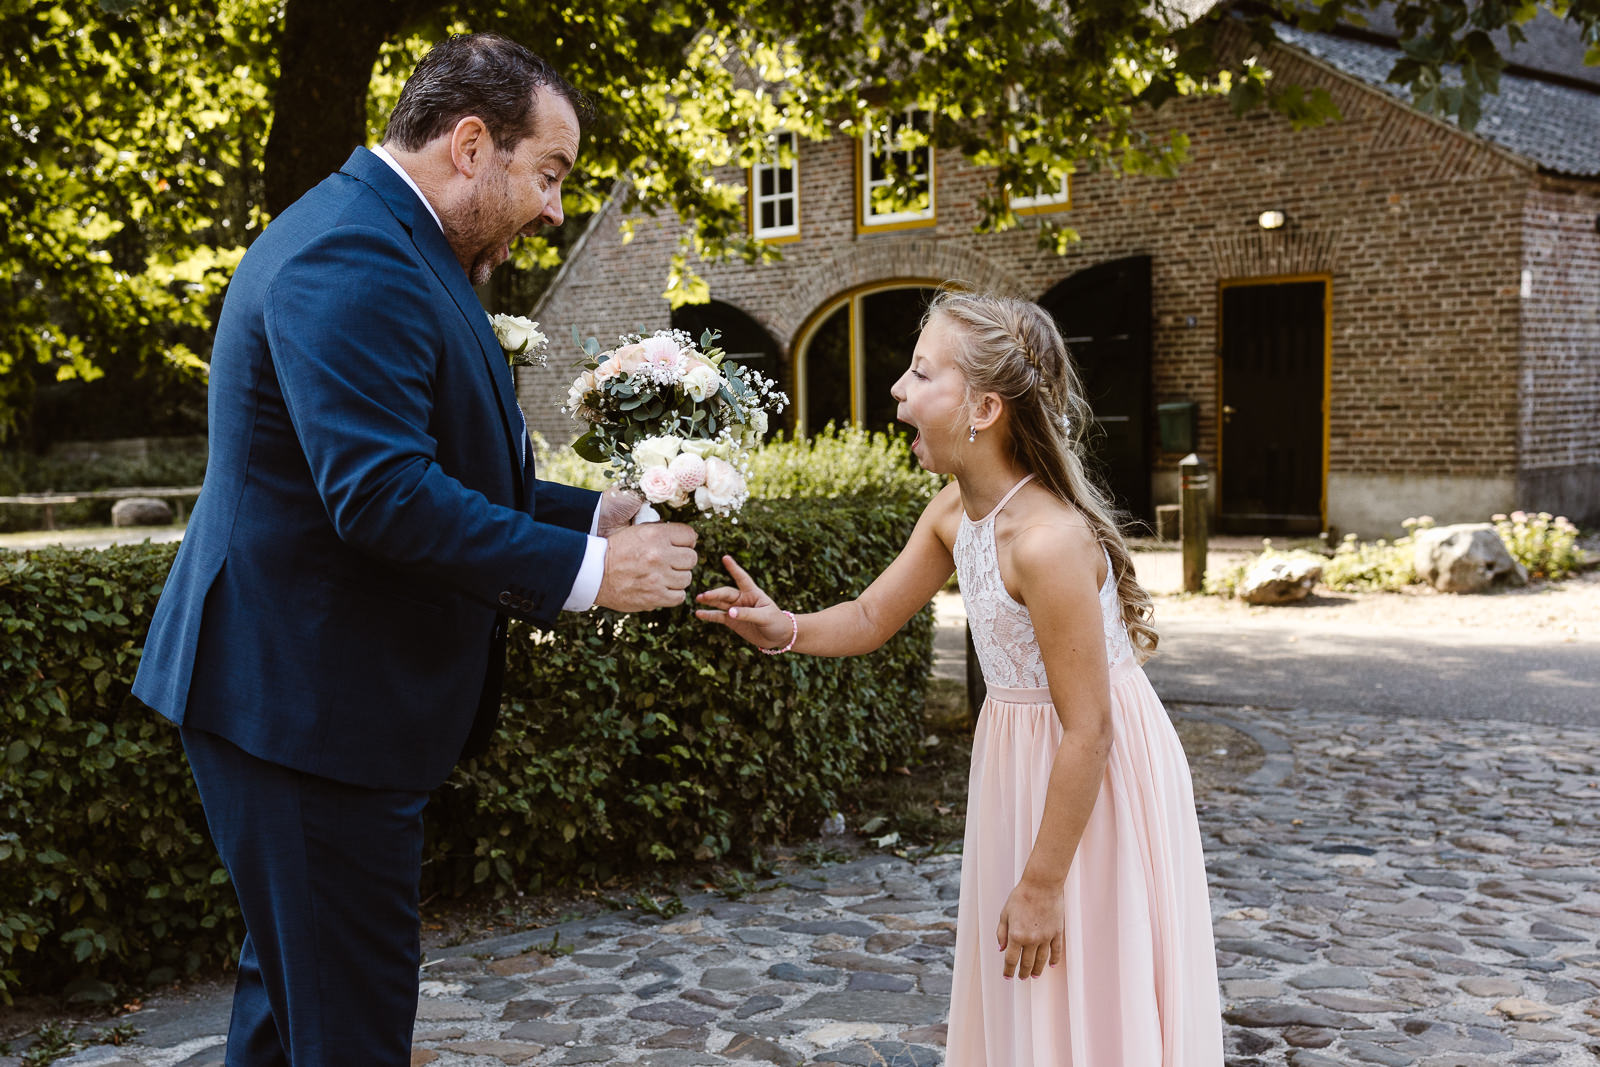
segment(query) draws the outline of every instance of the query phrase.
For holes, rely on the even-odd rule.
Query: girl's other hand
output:
[[[1019,882],[1008,897],[1001,913],[997,933],[1000,950],[1004,952],[1004,978],[1015,977],[1024,978],[1041,976],[1047,964],[1055,967],[1064,955],[1064,890],[1058,883],[1054,888],[1034,886],[1027,882]]]
[[[697,594],[696,616],[704,621],[724,625],[749,642],[762,648],[776,648],[785,645],[793,635],[793,625],[766,593],[757,586],[749,574],[730,556],[724,555],[721,560],[735,583],[735,587],[723,586]]]

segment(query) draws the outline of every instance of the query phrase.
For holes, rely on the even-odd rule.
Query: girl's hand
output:
[[[1051,966],[1058,965],[1064,953],[1064,892],[1062,886],[1042,887],[1023,881],[1014,888],[1002,909],[997,932],[999,947],[1004,953],[1004,978],[1024,978],[1041,976],[1047,963]]]
[[[736,584],[736,588],[723,586],[697,594],[696,601],[705,607],[696,609],[695,615],[702,620],[726,626],[748,642],[762,648],[776,648],[787,644],[793,633],[793,625],[766,593],[759,588],[748,573],[730,556],[724,555],[721,560]]]

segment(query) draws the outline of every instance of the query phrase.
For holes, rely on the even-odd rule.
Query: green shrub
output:
[[[1351,592],[1395,591],[1420,581],[1414,565],[1414,534],[1433,527],[1436,521],[1428,516],[1402,520],[1406,533],[1394,541],[1361,542],[1355,534],[1347,534],[1324,563],[1320,584],[1332,590]],[[1517,510],[1510,515],[1496,514],[1491,520],[1510,556],[1526,568],[1531,577],[1560,581],[1585,564],[1584,552],[1578,545],[1578,528],[1565,518],[1545,513],[1531,515]],[[1232,567],[1206,573],[1205,593],[1232,597],[1245,572],[1260,559],[1287,555],[1272,548],[1271,540],[1263,540],[1264,552]]]
[[[428,808],[427,892],[511,888],[572,877],[599,877],[642,861],[736,854],[821,816],[864,774],[906,760],[916,739],[932,644],[932,613],[925,611],[876,655],[854,660],[761,655],[683,608],[641,616],[566,615],[549,634],[512,626],[504,714],[491,751],[457,771]],[[176,548],[147,544],[95,551],[0,552],[0,799],[0,1000],[18,987],[55,988],[74,976],[157,982],[229,958],[239,937],[235,899],[204,832],[204,822],[175,730],[129,695],[148,621]],[[892,559],[907,538],[925,500],[910,493],[750,503],[740,523],[704,523],[696,590],[724,582],[719,556],[734,553],[786,608],[809,610],[858,592]]]
[[[158,980],[212,961],[235,947],[223,933],[231,929],[237,912],[218,860],[204,838],[204,823],[174,730],[129,694],[148,622],[176,549],[172,545],[140,545],[93,551],[47,550],[24,554],[0,553],[0,694],[0,737],[6,738],[0,764],[0,998],[28,978],[53,985],[76,971],[114,962],[116,970]]]
[[[1391,543],[1383,539],[1372,542],[1361,542],[1352,534],[1345,537],[1324,565],[1321,583],[1331,589],[1339,591],[1394,591],[1418,581],[1413,562],[1413,547],[1410,534],[1418,525],[1417,520],[1407,519],[1408,534]]]
[[[1584,563],[1584,553],[1578,545],[1578,528],[1567,519],[1544,512],[1531,515],[1521,511],[1514,511],[1509,516],[1498,514],[1492,517],[1493,524],[1512,557],[1525,567],[1531,577],[1557,580],[1567,577]]]
[[[762,655],[720,628],[697,622],[686,609],[635,616],[565,616],[552,634],[512,627],[505,716],[495,749],[460,770],[434,800],[429,884],[453,893],[487,881],[507,890],[547,870],[598,878],[641,862],[748,854],[756,844],[814,824],[861,775],[904,761],[916,739],[931,655],[932,615],[926,609],[882,649],[868,657],[844,659]],[[693,589],[726,583],[720,556],[729,553],[746,565],[780,604],[797,611],[813,610],[859,592],[899,552],[921,506],[862,496],[834,501],[750,502],[740,523],[702,525],[702,564]]]

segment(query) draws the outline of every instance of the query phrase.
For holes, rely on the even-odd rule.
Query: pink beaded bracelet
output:
[[[781,648],[771,649],[763,648],[759,650],[764,654],[773,655],[785,653],[791,650],[795,645],[798,634],[798,625],[795,615],[790,611],[785,610],[781,613],[788,617],[792,626],[792,633],[789,642]]]

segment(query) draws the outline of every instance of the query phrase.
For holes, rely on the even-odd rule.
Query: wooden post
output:
[[[1205,463],[1197,454],[1191,453],[1179,462],[1181,493],[1181,507],[1180,528],[1184,591],[1193,593],[1202,591],[1207,559],[1207,512],[1209,489],[1209,477]]]

